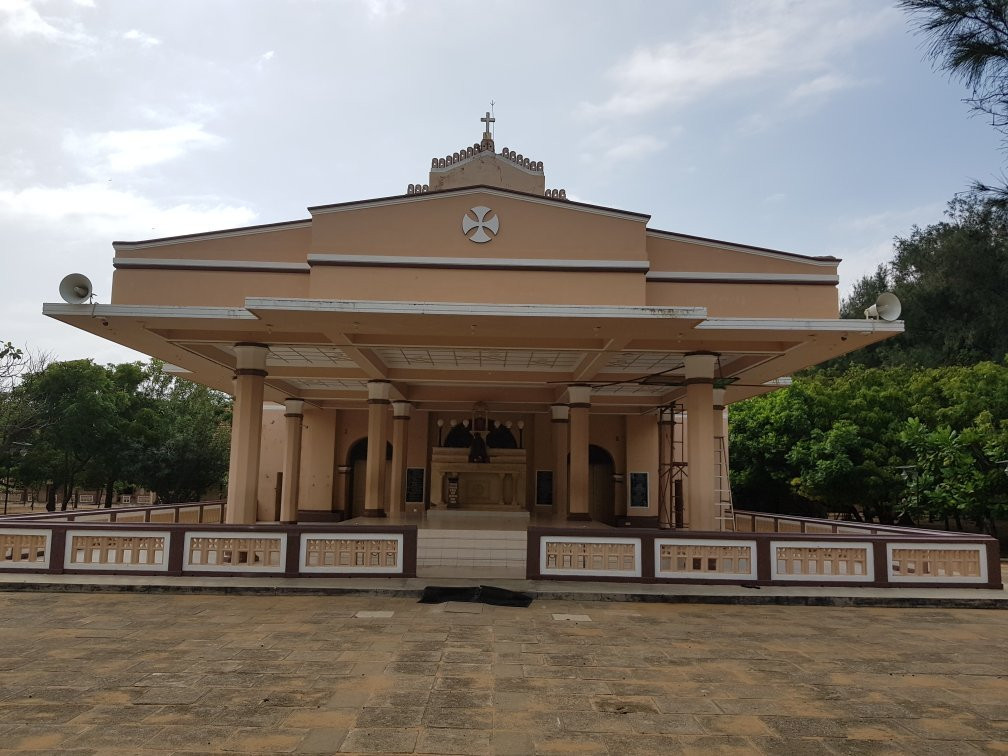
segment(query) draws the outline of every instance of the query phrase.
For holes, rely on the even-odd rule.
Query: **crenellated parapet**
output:
[[[441,158],[436,157],[431,159],[431,170],[444,170],[458,164],[470,159],[484,152],[493,152],[493,145],[491,141],[487,146],[487,139],[482,143],[475,143],[471,146],[464,147],[458,151],[447,155]]]
[[[537,173],[544,173],[543,161],[534,161],[529,158],[515,152],[506,147],[504,147],[501,153],[502,157],[529,171]]]
[[[500,154],[496,152],[492,130],[495,119],[489,111],[481,120],[485,125],[481,141],[464,147],[443,157],[432,157],[428,183],[412,185],[412,191],[407,190],[407,194],[420,194],[470,186],[484,186],[497,187],[539,196],[552,196],[546,190],[543,164],[505,147]]]
[[[567,198],[566,191],[563,189],[546,189],[544,196],[548,198],[564,200],[568,199]]]

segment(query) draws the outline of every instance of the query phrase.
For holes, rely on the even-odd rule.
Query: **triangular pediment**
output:
[[[460,189],[309,208],[313,218],[311,254],[392,255],[472,258],[477,257],[619,260],[646,260],[645,235],[647,215],[485,186]]]

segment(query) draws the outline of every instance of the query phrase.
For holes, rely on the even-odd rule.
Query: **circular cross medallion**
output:
[[[490,208],[483,206],[476,206],[464,214],[462,221],[462,230],[469,240],[478,243],[489,242],[498,233],[500,224],[497,215],[488,216],[491,212]]]

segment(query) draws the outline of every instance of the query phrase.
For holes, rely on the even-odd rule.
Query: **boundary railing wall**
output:
[[[528,529],[527,575],[528,579],[622,581],[648,583],[669,583],[818,586],[1002,588],[997,540],[984,536],[892,528],[824,533],[806,531],[756,532],[705,532],[643,529],[595,530],[583,528],[532,527]]]
[[[0,572],[67,574],[125,574],[179,576],[214,575],[225,576],[328,577],[416,577],[417,545],[416,526],[325,526],[272,524],[255,526],[236,526],[205,524],[148,523],[105,525],[98,523],[41,521],[26,522],[0,521]]]
[[[13,522],[51,522],[134,523],[223,523],[225,501],[207,501],[171,504],[127,507],[75,509],[52,511],[42,511],[11,515],[0,518],[0,526]]]

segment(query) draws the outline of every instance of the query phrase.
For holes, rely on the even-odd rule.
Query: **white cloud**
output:
[[[68,133],[63,140],[64,149],[82,161],[82,169],[93,175],[108,173],[128,173],[180,157],[193,149],[217,146],[223,142],[222,138],[206,131],[202,124],[190,122],[159,129],[112,131],[81,136],[73,132]]]
[[[251,208],[225,203],[216,197],[162,204],[127,190],[119,190],[96,182],[62,187],[37,186],[18,190],[0,188],[0,216],[51,226],[62,226],[67,230],[77,228],[103,239],[130,237],[145,238],[166,236],[248,225],[255,220],[256,214]]]
[[[858,82],[849,77],[833,73],[827,73],[804,82],[793,88],[787,97],[788,101],[794,103],[824,97],[830,94],[855,86]]]
[[[625,135],[617,133],[610,126],[603,126],[586,134],[580,141],[580,159],[588,163],[618,163],[639,160],[664,150],[667,145],[666,141],[650,134],[641,134]],[[682,130],[678,127],[667,127],[663,136],[673,137]]]
[[[866,215],[839,219],[832,224],[835,230],[877,233],[881,231],[890,232],[890,238],[897,234],[908,233],[913,224],[924,225],[941,220],[946,207],[946,203],[930,203],[904,209],[892,209]]]
[[[0,0],[0,30],[15,38],[24,38],[39,37],[52,42],[80,45],[90,45],[96,40],[86,33],[80,23],[72,20],[55,18],[51,16],[44,17],[30,0]]]
[[[364,0],[365,5],[371,18],[380,20],[401,14],[405,9],[405,0]]]
[[[256,64],[256,68],[261,71],[268,63],[274,59],[276,54],[274,50],[270,50],[261,55]]]
[[[161,40],[151,35],[137,29],[130,29],[122,35],[123,39],[136,42],[144,47],[154,47],[161,44]]]
[[[635,160],[665,149],[666,143],[650,135],[643,134],[623,139],[614,144],[603,152],[603,158],[614,161]]]
[[[821,94],[839,86],[844,77],[830,72],[833,57],[847,52],[859,42],[884,30],[891,24],[902,20],[892,7],[852,13],[849,4],[837,2],[802,3],[791,0],[764,0],[732,4],[729,19],[717,18],[715,24],[685,39],[656,46],[639,48],[611,69],[609,77],[615,84],[615,93],[599,104],[584,104],[583,110],[586,114],[619,117],[643,115],[664,106],[690,103],[706,97],[734,92],[739,86],[775,77],[803,79],[794,89]]]

